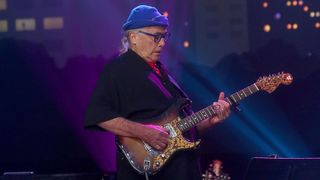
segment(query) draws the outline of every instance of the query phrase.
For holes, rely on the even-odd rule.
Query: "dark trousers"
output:
[[[149,180],[165,180],[169,179],[180,180],[201,180],[201,173],[198,158],[198,154],[197,150],[190,150],[186,151],[176,152],[168,161],[164,166],[157,174],[153,175],[149,175]],[[131,165],[123,154],[117,149],[117,180],[146,180],[145,176],[138,173]]]

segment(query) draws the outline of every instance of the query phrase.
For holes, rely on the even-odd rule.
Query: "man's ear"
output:
[[[135,45],[137,40],[137,34],[135,33],[129,33],[129,39],[131,43]]]

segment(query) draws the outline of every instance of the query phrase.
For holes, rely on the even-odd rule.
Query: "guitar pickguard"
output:
[[[125,155],[132,167],[142,174],[146,172],[149,174],[154,174],[162,168],[175,152],[186,149],[191,149],[196,147],[199,145],[200,141],[191,142],[187,140],[183,137],[182,132],[177,128],[177,123],[180,119],[179,117],[172,121],[164,123],[163,127],[167,129],[170,133],[169,140],[167,147],[162,151],[158,151],[156,150],[146,143],[142,141],[135,138],[123,137],[119,137],[121,143],[119,147]]]

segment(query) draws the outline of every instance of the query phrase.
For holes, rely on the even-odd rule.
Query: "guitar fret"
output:
[[[197,121],[193,119],[192,118],[193,125],[195,125],[199,122]]]
[[[198,112],[194,114],[198,117],[197,122],[200,122],[202,119],[199,113]]]
[[[256,92],[256,87],[255,89],[254,85],[250,85],[252,86],[249,86],[249,88],[252,93]]]
[[[198,121],[194,119],[192,119],[192,121],[194,124],[194,125],[198,123]]]
[[[188,127],[185,121],[183,124],[185,130],[189,128]]]
[[[184,131],[185,128],[181,122],[180,120],[177,124],[178,124],[178,129],[179,127],[180,131]]]
[[[189,129],[188,128],[185,122],[183,122],[182,126],[183,124],[183,130]]]
[[[244,89],[245,94],[246,92],[246,97],[252,94],[249,90],[248,86],[247,88]]]
[[[204,115],[201,109],[199,112],[203,120]]]
[[[237,101],[234,97],[233,94],[230,96],[234,102],[238,102]]]
[[[211,104],[209,107],[212,112],[213,115],[217,114],[216,113]]]
[[[232,104],[231,100],[227,97],[225,99],[231,106]]]
[[[234,93],[239,97],[239,100],[241,100],[241,96],[237,93],[239,92]]]
[[[182,132],[190,128],[196,124],[197,124],[198,120],[197,116],[194,114],[190,115],[190,116],[185,118],[180,121],[182,123],[179,123],[179,127],[181,128],[179,128]]]
[[[182,122],[182,123],[184,127],[184,129],[187,129],[188,127],[188,123],[187,118],[184,118]]]
[[[193,126],[197,123],[195,121],[189,118],[188,119],[189,125]]]
[[[188,125],[191,127],[195,124],[193,124],[194,122],[192,119],[188,118],[187,118]]]
[[[192,116],[191,116],[194,121],[197,122],[198,122],[198,118],[197,118],[196,114],[192,114]]]
[[[205,109],[209,115],[211,118],[213,114],[212,115],[208,108],[205,108]]]
[[[188,127],[187,126],[186,119],[182,119],[181,121],[182,127],[183,125],[183,130],[187,129]]]
[[[237,103],[240,99],[240,98],[237,97],[239,96],[235,96],[238,94],[234,93],[233,96]]]
[[[206,120],[208,117],[208,116],[205,111],[204,108],[202,111],[201,109],[201,113]]]
[[[184,121],[184,126],[187,128],[185,129],[189,128],[189,125],[187,121]]]
[[[178,122],[177,123],[178,129],[182,130],[183,127],[182,126],[180,122],[182,122],[180,121]]]
[[[247,96],[244,89],[242,91],[245,97],[247,97]]]
[[[252,93],[259,91],[258,87],[254,84],[253,84],[250,86],[252,91],[254,92]]]
[[[206,112],[203,111],[203,108],[200,112],[203,118],[201,119],[203,120],[208,118],[208,114],[207,116]]]
[[[243,94],[241,90],[240,91],[236,93],[240,94],[240,99],[243,99]]]
[[[259,89],[255,83],[253,84],[258,92]]]
[[[204,114],[201,112],[203,111],[200,111],[201,120],[203,120],[207,119],[205,115],[204,117]]]
[[[250,88],[250,86],[247,88],[250,92],[250,94],[254,94],[253,93]]]
[[[198,122],[198,120],[197,116],[194,116],[194,118],[192,118],[192,121],[196,123]]]

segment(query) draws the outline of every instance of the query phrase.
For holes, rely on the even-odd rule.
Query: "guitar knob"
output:
[[[161,154],[161,156],[160,154],[161,158],[165,158],[165,154]]]
[[[158,160],[156,163],[156,166],[160,166],[160,162]]]

